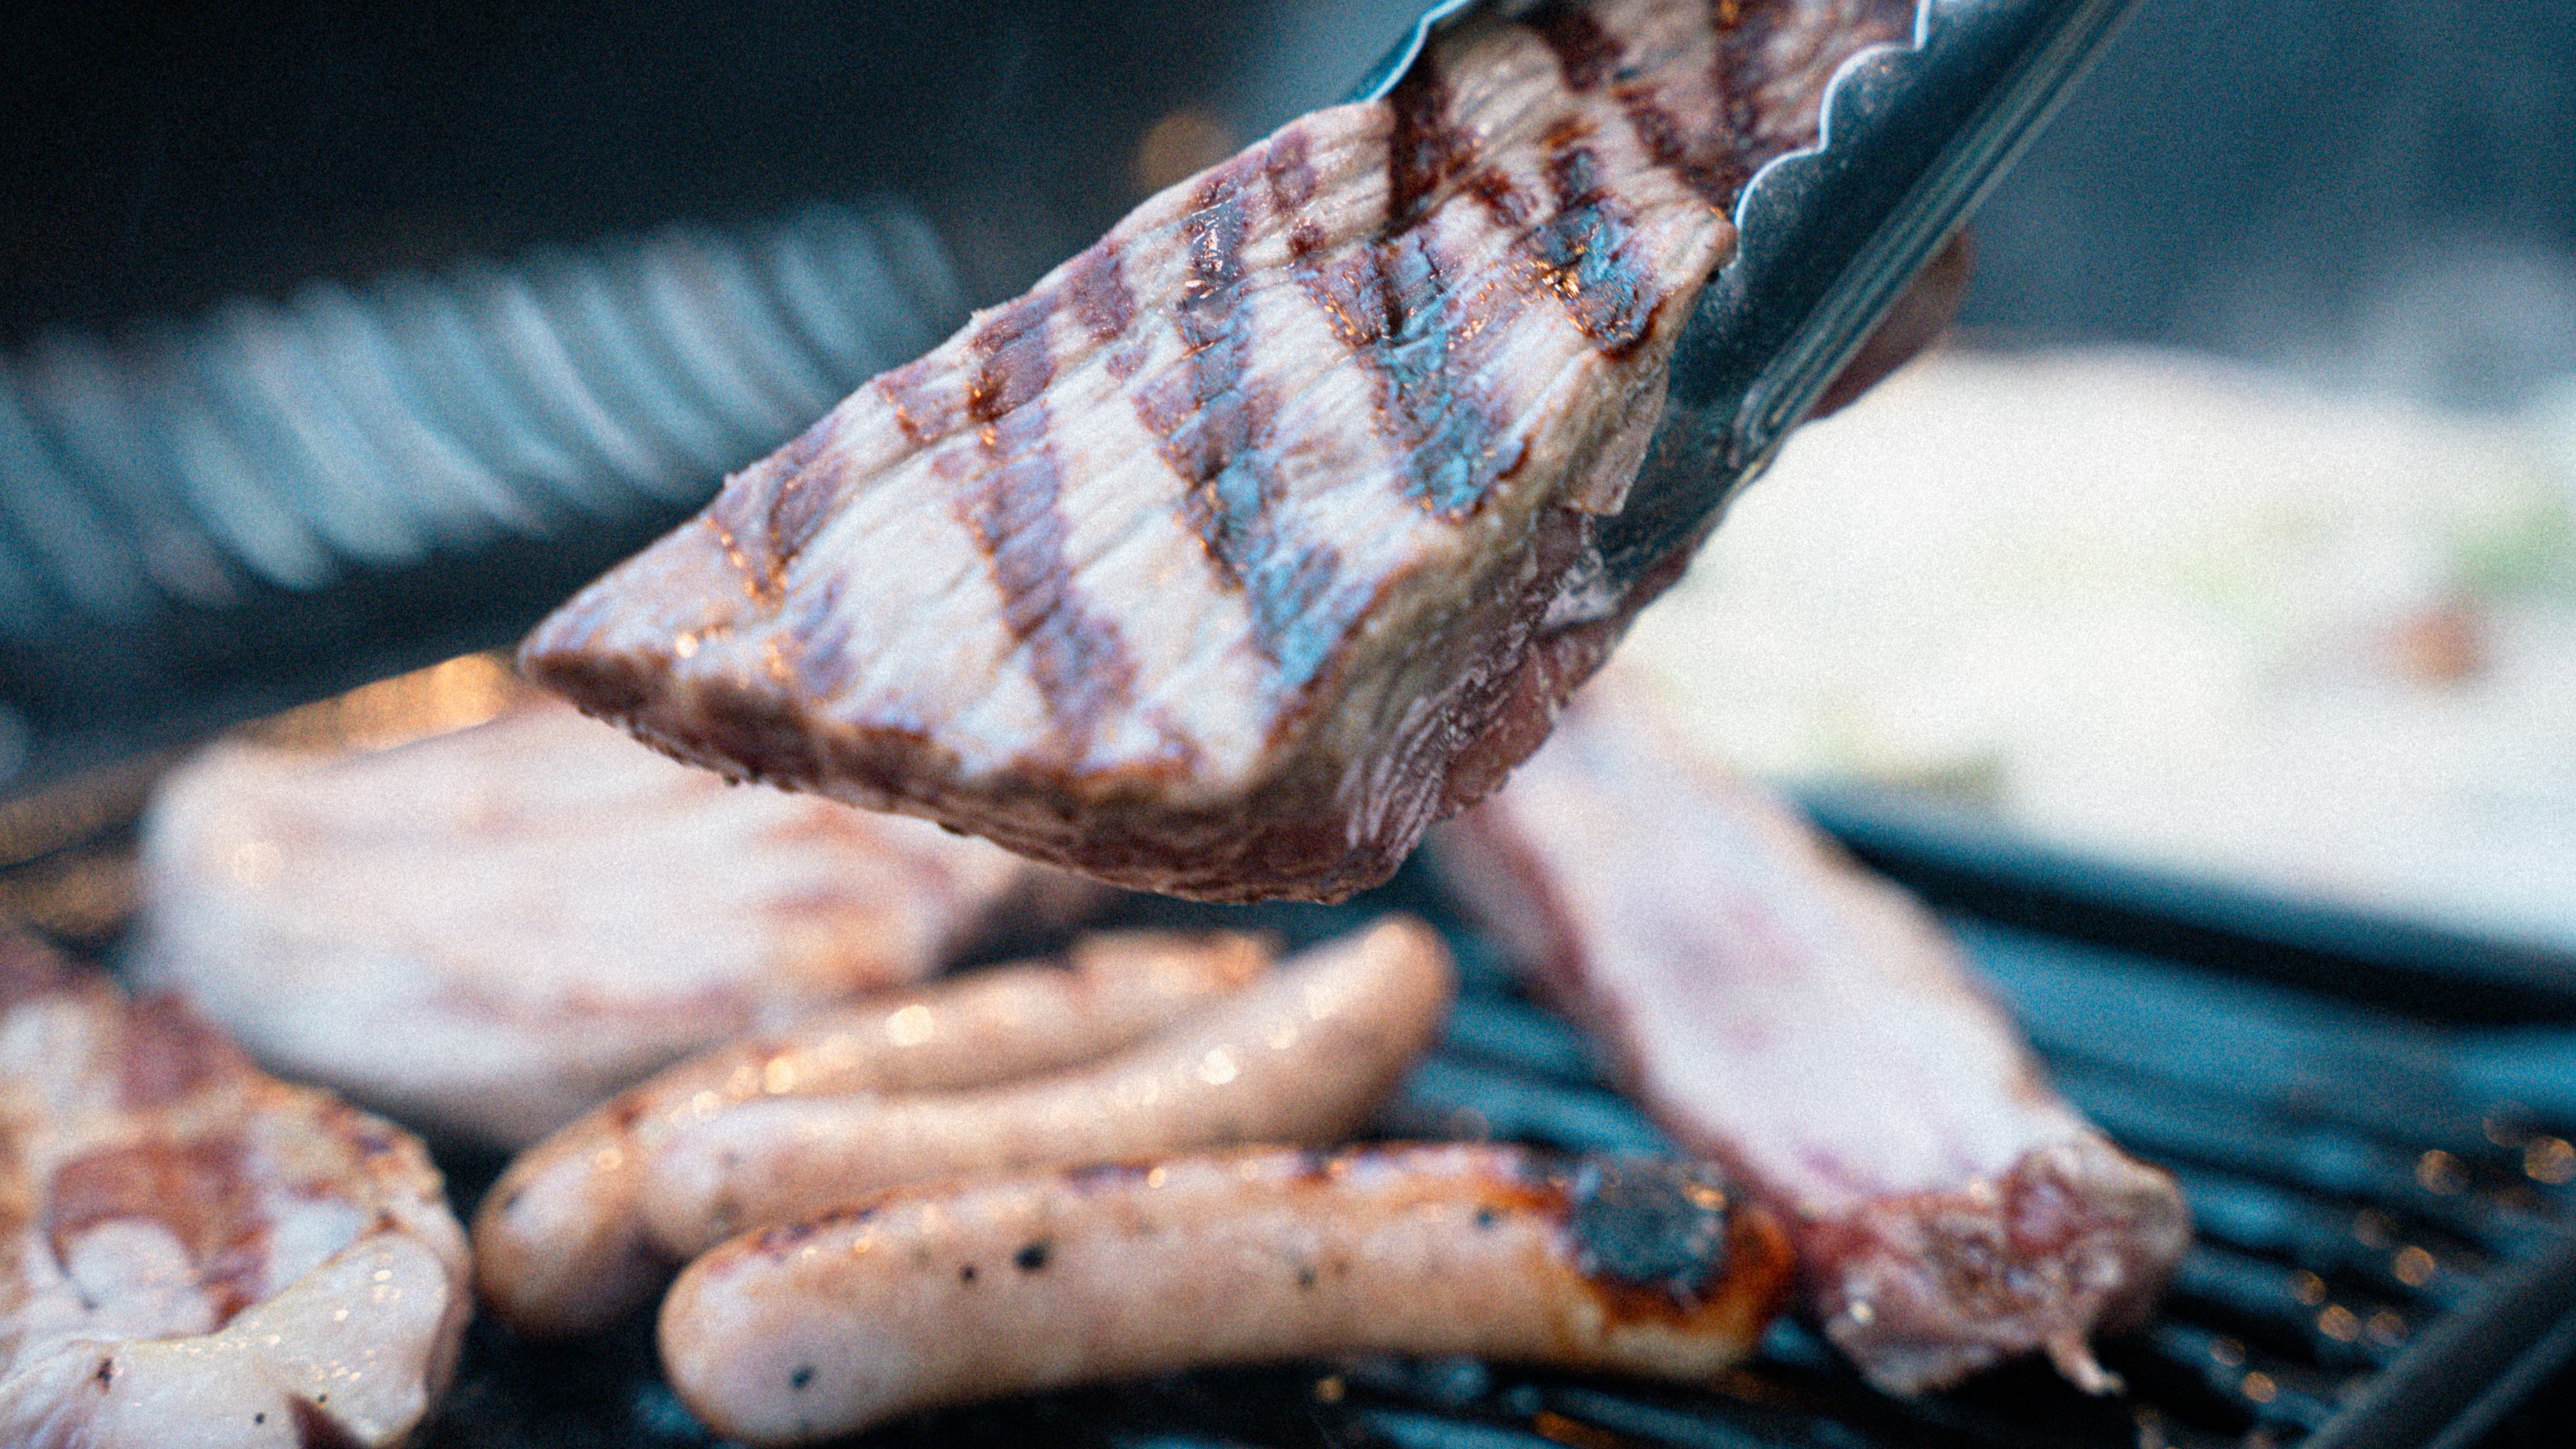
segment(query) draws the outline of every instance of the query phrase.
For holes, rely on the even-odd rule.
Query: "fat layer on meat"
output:
[[[1865,875],[1762,789],[1730,774],[1671,734],[1640,683],[1612,673],[1573,704],[1553,737],[1492,801],[1433,835],[1434,857],[1471,906],[1541,970],[1560,998],[1612,1051],[1650,1112],[1684,1146],[1717,1159],[1791,1223],[1812,1312],[1876,1385],[1900,1393],[1945,1385],[2012,1356],[2044,1350],[2073,1381],[2097,1391],[2111,1382],[2089,1352],[2094,1333],[2142,1317],[2188,1244],[2188,1214],[2173,1179],[2124,1155],[2051,1090],[2010,1020],[1928,913],[1892,885]]]
[[[471,1302],[464,1234],[445,1204],[440,1179],[416,1139],[319,1091],[277,1082],[167,998],[130,1004],[105,980],[73,972],[25,937],[0,926],[0,1213],[10,1257],[0,1280],[0,1443],[31,1449],[295,1449],[314,1444],[390,1445],[405,1439],[450,1378]]]
[[[817,1007],[928,975],[1008,909],[1027,917],[1069,914],[1099,888],[924,823],[766,791],[729,789],[715,776],[676,765],[541,695],[486,725],[374,753],[320,754],[242,743],[218,746],[165,781],[148,814],[142,851],[147,911],[134,965],[141,979],[177,990],[271,1066],[428,1128],[501,1145],[523,1145],[680,1056],[744,1031],[774,1027]]]
[[[1489,12],[1446,32],[1386,100],[1322,110],[1144,203],[1098,243],[924,357],[865,386],[779,452],[732,478],[706,512],[576,596],[525,643],[533,674],[675,756],[728,773],[929,817],[1120,883],[1211,899],[1339,896],[1388,876],[1432,821],[1489,792],[1669,570],[1576,623],[1551,628],[1547,612],[1589,560],[1596,518],[1618,510],[1662,406],[1669,353],[1704,281],[1732,250],[1731,199],[1761,161],[1813,139],[1823,86],[1848,54],[1910,25],[1908,0],[1557,0],[1510,20]]]

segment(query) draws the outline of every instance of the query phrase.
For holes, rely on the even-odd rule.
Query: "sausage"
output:
[[[683,1260],[738,1232],[835,1208],[869,1192],[906,1181],[1133,1159],[1249,1141],[1328,1144],[1359,1128],[1436,1036],[1455,992],[1451,964],[1436,932],[1416,920],[1396,917],[1293,958],[1275,977],[1173,1032],[1077,1071],[970,1091],[751,1102],[679,1129],[646,1166],[643,1208],[651,1239],[667,1256]]]
[[[1751,1353],[1792,1278],[1784,1232],[1766,1212],[1734,1200],[1714,1167],[1658,1159],[1562,1159],[1512,1146],[1446,1144],[1384,1147],[1325,1154],[1267,1147],[1165,1162],[899,1189],[832,1216],[743,1236],[693,1263],[665,1300],[658,1332],[666,1374],[686,1403],[720,1434],[760,1443],[794,1442],[847,1432],[920,1409],[1094,1380],[1349,1352],[1465,1354],[1699,1382]]]
[[[673,1067],[569,1125],[519,1157],[487,1195],[475,1220],[473,1240],[481,1293],[497,1313],[525,1334],[566,1337],[598,1328],[647,1300],[672,1267],[644,1239],[639,1205],[645,1160],[681,1125],[716,1115],[732,1104],[780,1095],[959,1089],[1073,1065],[1128,1046],[1266,975],[1276,954],[1264,937],[1124,932],[1093,934],[1074,944],[1067,965],[1027,964],[985,970],[811,1018],[793,1030],[720,1048]]]

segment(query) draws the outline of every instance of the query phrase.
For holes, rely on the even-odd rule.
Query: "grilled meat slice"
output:
[[[27,938],[0,926],[0,1192],[11,1270],[0,1278],[0,1443],[37,1449],[158,1449],[162,1446],[389,1445],[404,1439],[449,1379],[470,1307],[465,1240],[420,1143],[388,1124],[311,1090],[267,1078],[212,1031],[166,999],[130,1004],[106,980],[72,971]]]
[[[576,596],[524,644],[532,674],[675,756],[724,772],[931,818],[1120,883],[1200,898],[1337,897],[1386,877],[1432,822],[1491,791],[1671,569],[1576,620],[1548,616],[1587,561],[1596,520],[1619,509],[1661,408],[1669,353],[1703,283],[1733,247],[1726,207],[1761,161],[1813,140],[1824,85],[1854,49],[1906,33],[1910,0],[1559,0],[1509,20],[1488,12],[1442,35],[1387,100],[1322,110],[1143,204],[1100,242],[918,361],[873,381],[780,451],[731,479],[706,512]]]
[[[331,1086],[404,1120],[487,1142],[522,1145],[682,1055],[744,1031],[779,1025],[813,1008],[929,974],[1007,910],[1068,913],[1099,887],[928,825],[766,791],[729,790],[715,776],[675,765],[540,695],[492,723],[371,754],[321,755],[243,744],[221,746],[166,781],[149,814],[143,851],[148,916],[135,964],[145,980],[175,988],[275,1069]]]
[[[1589,689],[1504,793],[1433,835],[1434,857],[1472,906],[1541,969],[1560,999],[1609,1047],[1648,1110],[1677,1141],[1726,1165],[1745,1189],[1781,1212],[1799,1249],[1809,1310],[1876,1385],[1902,1394],[1945,1385],[2012,1356],[2044,1350],[2071,1380],[2097,1391],[2111,1382],[2088,1349],[2094,1332],[2142,1317],[2188,1244],[2188,1214],[2172,1178],[2126,1157],[2051,1090],[2011,1024],[1928,913],[1892,886],[1864,876],[1780,804],[1666,734],[1642,689],[1614,672]]]

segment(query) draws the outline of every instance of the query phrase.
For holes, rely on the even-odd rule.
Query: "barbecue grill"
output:
[[[1282,10],[1139,3],[1101,21],[1068,4],[884,6],[861,22],[820,5],[742,13],[709,3],[585,14],[395,4],[269,35],[230,11],[158,16],[111,7],[36,20],[6,89],[30,113],[4,164],[21,207],[0,256],[0,906],[109,961],[131,904],[132,823],[169,750],[221,727],[513,636],[574,586],[686,514],[720,473],[762,453],[845,389],[912,354],[1111,220],[1132,194],[1141,138],[1181,115],[1241,136],[1334,93],[1414,6]],[[1360,1359],[1088,1389],[905,1421],[869,1442],[1444,1446],[2400,1446],[2539,1444],[2576,1328],[2576,960],[2054,856],[1970,821],[1875,796],[1808,802],[1849,847],[1939,904],[2021,1015],[2068,1095],[2133,1152],[2183,1177],[2200,1237],[2156,1320],[2102,1353],[2129,1392],[2089,1400],[2032,1366],[1917,1402],[1878,1397],[1795,1324],[1710,1393],[1447,1362]],[[1359,903],[1253,912],[1299,942],[1397,905],[1447,924],[1468,981],[1450,1036],[1380,1123],[1382,1131],[1652,1151],[1661,1141],[1417,867]],[[479,1322],[458,1385],[421,1438],[430,1447],[707,1443],[659,1378],[641,1321],[594,1345],[540,1348]],[[374,706],[298,716],[305,738],[366,734]],[[500,1164],[450,1152],[443,1160],[464,1210]],[[2007,276],[1986,293],[2000,312],[2051,294]],[[1202,921],[1205,908],[1139,901],[1137,919]],[[2003,196],[2006,259],[2035,205]],[[2063,137],[2059,155],[2101,147],[2101,122]]]

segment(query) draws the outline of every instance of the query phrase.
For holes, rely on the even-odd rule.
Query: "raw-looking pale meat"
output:
[[[901,1189],[825,1219],[753,1233],[698,1260],[665,1300],[659,1333],[672,1385],[718,1433],[766,1444],[822,1438],[937,1405],[1195,1367],[1366,1352],[1484,1356],[1701,1383],[1751,1354],[1792,1272],[1781,1228],[1760,1208],[1729,1200],[1724,1181],[1708,1166],[1649,1160],[1565,1160],[1506,1146],[1416,1145],[1321,1153],[1265,1148],[1154,1163]]]
[[[1556,0],[1506,18],[1493,6],[1443,32],[1385,100],[1323,109],[1144,203],[1096,244],[920,360],[874,380],[773,456],[732,477],[706,512],[586,589],[529,637],[520,656],[532,675],[671,754],[725,773],[931,818],[1118,883],[1200,898],[1338,897],[1388,876],[1433,821],[1490,792],[1689,550],[1608,597],[1550,616],[1596,566],[1595,525],[1621,508],[1663,404],[1669,354],[1703,284],[1735,244],[1727,209],[1759,164],[1814,139],[1825,86],[1856,49],[1909,33],[1914,0]]]
[[[1612,673],[1573,703],[1553,737],[1492,801],[1433,835],[1434,858],[1471,907],[1542,972],[1561,1001],[1609,1049],[1650,1114],[1684,1147],[1725,1164],[1744,1190],[1781,1211],[1798,1246],[1809,1309],[1875,1385],[1903,1394],[1946,1385],[2010,1357],[2043,1350],[2073,1382],[2098,1391],[2112,1382],[2090,1353],[2091,1337],[2143,1317],[2188,1244],[2188,1213],[2173,1179],[2124,1155],[2052,1091],[2016,1030],[1927,911],[1893,886],[1861,873],[1776,799],[1678,742],[1636,682]]]
[[[932,972],[1007,912],[1025,920],[1071,913],[1099,887],[921,822],[763,790],[743,790],[664,759],[542,695],[492,723],[377,752],[324,754],[237,743],[217,746],[164,782],[147,817],[142,852],[147,915],[133,962],[139,979],[176,990],[276,1071],[323,1083],[414,1125],[500,1145],[522,1146],[687,1052]]]
[[[1105,932],[1079,938],[1063,963],[1029,963],[976,971],[807,1018],[795,1027],[716,1049],[665,1070],[521,1153],[484,1198],[473,1229],[478,1284],[485,1302],[522,1332],[553,1338],[595,1331],[649,1300],[678,1265],[648,1241],[641,1210],[647,1164],[683,1127],[712,1120],[744,1102],[833,1094],[955,1091],[1078,1066],[1141,1041],[1265,977],[1276,955],[1268,942],[1252,936]]]
[[[1116,1055],[1068,1071],[1035,1075],[972,1090],[761,1099],[680,1125],[647,1162],[641,1206],[652,1239],[672,1261],[683,1260],[745,1230],[833,1209],[860,1195],[911,1180],[1129,1160],[1246,1142],[1322,1145],[1342,1140],[1363,1126],[1440,1033],[1456,992],[1451,960],[1437,933],[1416,919],[1395,917],[1293,956],[1272,978]]]
[[[449,1381],[470,1308],[466,1241],[419,1141],[316,1090],[279,1083],[167,998],[131,1004],[106,979],[72,970],[28,938],[0,925],[0,1225],[9,1245],[8,1271],[0,1276],[0,1443],[19,1449],[296,1449],[317,1445],[389,1446],[405,1439]]]

